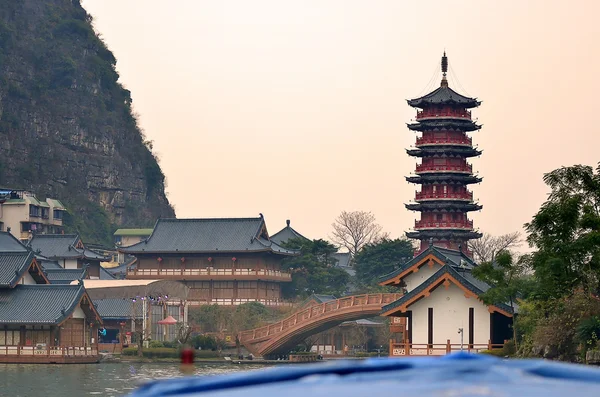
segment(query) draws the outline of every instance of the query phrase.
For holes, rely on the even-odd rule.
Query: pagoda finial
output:
[[[446,55],[446,53],[444,50],[443,56],[441,62],[442,71],[443,75],[441,83],[442,88],[443,87],[448,87],[448,84],[446,76],[448,69],[448,59]]]

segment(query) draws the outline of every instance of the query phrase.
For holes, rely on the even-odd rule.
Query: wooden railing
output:
[[[390,342],[390,356],[394,357],[413,356],[436,356],[445,355],[455,351],[478,352],[486,350],[494,350],[503,348],[504,344],[493,344],[489,340],[487,344],[451,344],[449,339],[446,344],[422,344],[400,343]]]
[[[256,277],[264,276],[268,277],[272,277],[284,280],[291,280],[291,274],[289,273],[276,270],[256,269],[233,269],[200,268],[196,269],[131,269],[127,271],[127,276],[158,277],[204,277],[235,276]]]
[[[472,173],[472,165],[467,164],[463,165],[442,165],[420,164],[416,164],[416,173],[431,172],[445,172],[449,171],[451,172]]]
[[[212,305],[213,304],[227,306],[234,305],[238,305],[251,302],[257,302],[262,304],[266,306],[279,306],[283,307],[292,305],[292,303],[281,299],[243,298],[216,298],[210,299],[212,300],[190,297],[189,296],[187,303],[191,306],[207,305],[208,304]]]
[[[431,192],[416,192],[415,199],[418,200],[434,200],[447,199],[464,200],[473,201],[473,193],[469,191],[466,192],[455,193]]]
[[[34,346],[0,346],[0,356],[63,356],[67,357],[80,356],[98,356],[98,351],[97,347],[52,347],[48,346],[41,348]]]
[[[395,293],[390,293],[386,294],[370,294],[350,296],[312,306],[295,313],[283,320],[273,324],[251,330],[240,332],[239,337],[241,342],[246,342],[271,336],[281,333],[290,328],[295,327],[304,323],[312,322],[315,318],[329,315],[334,312],[353,307],[376,306],[382,306],[391,303],[400,298],[403,294]]]
[[[438,222],[430,221],[426,221],[420,220],[422,221],[415,221],[415,229],[430,228],[440,228],[463,229],[473,229],[473,221],[448,222],[442,221]]]
[[[419,120],[430,118],[453,118],[471,120],[471,112],[464,110],[457,110],[453,111],[447,110],[448,111],[430,110],[424,110],[422,111],[418,111],[417,114],[416,119]]]
[[[457,145],[472,146],[472,140],[470,137],[460,138],[451,138],[445,137],[441,138],[425,137],[418,137],[416,140],[416,146],[425,145],[433,145],[437,144],[444,145]]]

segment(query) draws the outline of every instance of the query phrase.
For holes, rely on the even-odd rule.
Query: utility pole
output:
[[[461,346],[460,350],[463,351],[463,338],[464,332],[462,327],[458,329],[458,333],[460,334],[460,338],[461,342],[460,341]]]

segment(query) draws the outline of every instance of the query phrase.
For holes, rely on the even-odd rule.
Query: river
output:
[[[154,379],[178,377],[182,376],[178,364],[156,363],[147,364],[133,363],[100,363],[102,364],[76,365],[6,364],[0,364],[0,396],[21,397],[67,397],[90,396],[122,396],[129,393],[141,384]],[[196,364],[196,375],[201,376],[259,369],[264,367],[259,365],[205,364]]]

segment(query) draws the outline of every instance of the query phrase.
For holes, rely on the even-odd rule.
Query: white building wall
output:
[[[138,243],[144,239],[146,237],[138,236],[122,236],[121,239],[121,246],[123,247],[127,247]]]
[[[37,284],[29,272],[26,272],[20,281],[20,284],[30,285]]]
[[[433,344],[445,344],[449,338],[452,344],[460,344],[460,335],[457,330],[462,327],[464,331],[463,344],[469,344],[469,308],[474,308],[474,344],[487,344],[490,336],[490,314],[486,305],[479,301],[476,297],[466,298],[462,289],[452,283],[447,290],[443,285],[435,289],[429,297],[423,298],[408,308],[412,313],[412,341],[416,344],[428,344],[428,308],[433,307]]]
[[[27,206],[25,202],[21,204],[2,204],[1,207],[0,219],[4,224],[4,231],[8,230],[9,226],[11,229],[11,234],[18,239],[22,237],[21,232],[21,222],[29,220],[28,204]]]
[[[85,314],[79,305],[74,309],[72,316],[73,318],[82,319],[80,318],[85,318]]]
[[[410,274],[403,278],[404,283],[405,281],[407,291],[409,292],[413,289],[417,287],[432,276],[434,274],[442,268],[438,263],[433,263],[435,264],[431,267],[427,264],[420,267],[418,272]]]
[[[63,267],[66,269],[77,269],[78,267],[78,263],[77,259],[64,259],[63,262]]]

